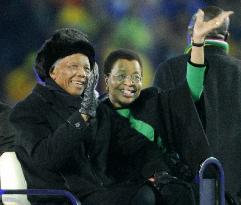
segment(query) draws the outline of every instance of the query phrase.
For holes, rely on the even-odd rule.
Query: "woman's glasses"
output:
[[[134,83],[140,83],[142,80],[142,76],[138,74],[129,75],[121,74],[116,74],[118,75],[113,75],[114,79],[118,81],[120,83],[124,82],[126,79],[127,79],[133,82]]]

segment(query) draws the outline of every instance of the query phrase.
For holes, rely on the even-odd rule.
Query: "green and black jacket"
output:
[[[193,174],[195,174],[199,168],[200,163],[209,155],[209,146],[197,111],[195,105],[194,101],[187,82],[183,82],[178,88],[164,92],[154,87],[149,88],[142,90],[138,99],[128,106],[120,109],[115,109],[112,105],[107,96],[101,100],[104,103],[116,110],[121,115],[129,119],[131,126],[135,129],[140,132],[151,141],[158,143],[162,152],[165,153],[166,151],[170,152],[175,151],[180,155],[182,161],[188,164],[191,169]]]

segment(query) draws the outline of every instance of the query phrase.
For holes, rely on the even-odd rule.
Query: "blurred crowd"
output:
[[[0,51],[1,55],[0,62],[0,99],[12,105],[25,97],[36,83],[36,79],[33,69],[33,64],[36,52],[46,38],[47,39],[57,28],[68,27],[78,28],[88,34],[89,38],[94,43],[97,55],[96,59],[101,69],[103,59],[112,50],[120,47],[133,49],[139,53],[143,59],[145,80],[143,85],[146,87],[151,85],[155,71],[159,63],[169,58],[182,53],[187,45],[186,38],[186,33],[188,22],[192,15],[198,8],[209,5],[216,5],[226,10],[233,10],[236,14],[232,17],[230,30],[232,34],[229,39],[231,54],[237,57],[241,57],[241,50],[239,46],[241,41],[241,4],[239,0],[233,0],[229,1],[221,0],[9,0],[0,2]],[[103,82],[100,82],[98,89],[101,93],[103,89]]]

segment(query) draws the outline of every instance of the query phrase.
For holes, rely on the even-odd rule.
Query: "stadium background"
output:
[[[28,94],[36,83],[36,79],[33,70],[33,63],[36,52],[43,42],[46,39],[57,29],[63,27],[74,27],[86,32],[93,43],[97,54],[97,61],[101,70],[103,60],[107,54],[114,49],[121,47],[133,49],[139,53],[143,59],[145,68],[144,77],[144,86],[146,87],[152,84],[153,76],[159,63],[173,56],[183,53],[184,49],[187,44],[186,39],[186,31],[189,20],[195,11],[200,7],[211,5],[215,5],[227,10],[232,10],[236,13],[231,17],[231,22],[229,42],[230,46],[230,53],[239,58],[241,57],[241,4],[240,0],[1,0],[0,7],[0,99],[5,102],[13,105]],[[98,90],[102,93],[104,89],[103,81],[99,83]]]

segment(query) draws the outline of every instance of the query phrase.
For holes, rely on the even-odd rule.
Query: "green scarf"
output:
[[[128,119],[130,119],[129,120],[131,127],[137,131],[142,134],[149,140],[153,142],[154,142],[154,131],[153,127],[146,123],[140,120],[135,119],[131,113],[130,109],[124,108],[125,109],[120,109],[116,110],[120,115]],[[157,143],[160,148],[164,151],[165,150],[162,142],[161,137],[158,137],[157,139]]]

